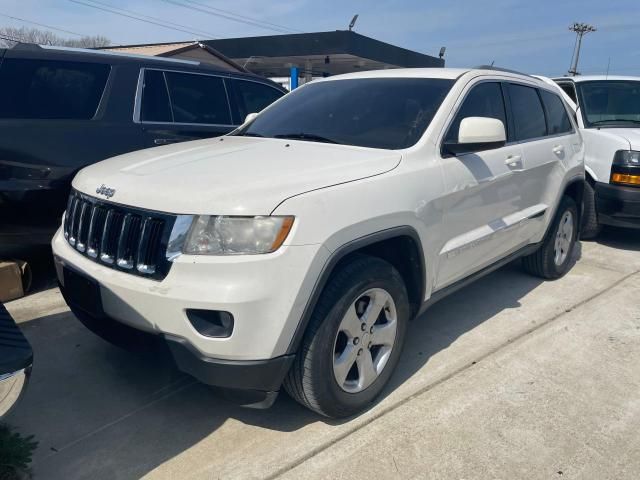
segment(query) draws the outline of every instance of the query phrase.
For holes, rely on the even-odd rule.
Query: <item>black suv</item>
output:
[[[5,248],[48,243],[59,224],[69,193],[71,179],[82,167],[110,157],[144,148],[226,134],[241,124],[248,113],[257,112],[287,93],[282,87],[264,78],[248,74],[217,70],[199,62],[96,51],[31,45],[18,45],[8,50],[0,49],[0,254]]]

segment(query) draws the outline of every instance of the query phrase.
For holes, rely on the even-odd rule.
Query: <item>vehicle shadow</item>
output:
[[[139,478],[211,436],[224,435],[217,430],[232,428],[227,426],[230,419],[251,426],[282,432],[293,432],[319,421],[331,425],[340,425],[350,420],[335,421],[322,418],[300,406],[283,393],[270,410],[251,410],[236,406],[221,399],[217,392],[179,372],[168,358],[135,355],[111,346],[89,332],[68,312],[31,320],[21,325],[35,352],[34,370],[31,383],[22,401],[7,420],[25,434],[34,434],[41,444],[34,458],[34,473],[43,478],[90,478],[94,480],[105,478]],[[519,307],[521,299],[540,284],[541,280],[524,274],[517,264],[511,264],[439,302],[410,324],[406,342],[399,366],[383,396],[388,396],[425,366],[434,355],[447,348],[459,338],[502,311]],[[236,441],[249,443],[236,448],[251,450],[249,435]]]

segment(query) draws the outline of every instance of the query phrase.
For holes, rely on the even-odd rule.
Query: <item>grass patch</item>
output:
[[[17,432],[12,428],[4,424],[0,424],[0,480],[12,480],[29,478],[29,466],[32,460],[32,456],[38,444],[33,435],[28,436],[24,436]]]

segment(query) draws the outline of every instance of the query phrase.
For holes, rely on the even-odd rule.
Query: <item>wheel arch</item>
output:
[[[567,196],[573,199],[576,203],[578,210],[578,228],[580,231],[580,225],[582,224],[583,212],[584,208],[583,203],[585,182],[588,181],[586,177],[578,177],[569,181],[565,187],[562,196]]]
[[[586,172],[585,179],[587,181],[591,181],[589,182],[594,183],[598,178],[593,169],[589,166],[585,165],[585,174]]]
[[[312,314],[323,290],[334,272],[342,265],[355,256],[362,255],[368,255],[380,258],[392,264],[400,273],[405,283],[411,306],[412,315],[417,313],[425,296],[426,288],[426,263],[421,241],[418,233],[413,227],[406,225],[386,229],[372,233],[350,241],[335,249],[326,262],[316,282],[304,308],[303,312],[287,350],[287,354],[297,352],[308,326]]]

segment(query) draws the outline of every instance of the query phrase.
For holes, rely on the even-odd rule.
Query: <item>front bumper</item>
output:
[[[319,245],[285,246],[273,254],[235,257],[181,256],[175,260],[167,276],[161,281],[143,278],[105,267],[83,256],[67,243],[62,233],[55,234],[52,246],[61,290],[74,312],[85,325],[108,340],[118,344],[110,336],[115,332],[119,338],[135,340],[133,348],[149,343],[160,343],[167,347],[179,368],[208,384],[235,389],[278,390],[293,357],[287,351],[306,302],[304,291],[310,290],[329,253]],[[95,316],[77,307],[64,284],[63,268],[74,270],[98,283],[102,314]],[[233,333],[227,339],[202,336],[187,319],[186,309],[229,311],[234,317]]]
[[[629,228],[640,228],[640,187],[629,187],[596,182],[595,188],[596,204],[599,222],[606,225]]]
[[[274,400],[294,358],[292,354],[266,360],[246,361],[235,361],[210,358],[198,351],[185,339],[166,334],[156,334],[135,329],[105,315],[93,316],[75,305],[68,291],[60,284],[60,290],[75,316],[91,331],[111,343],[129,350],[150,352],[170,357],[178,369],[194,377],[202,383],[230,390],[240,390],[244,393],[234,398],[238,403],[258,407],[269,407]]]

